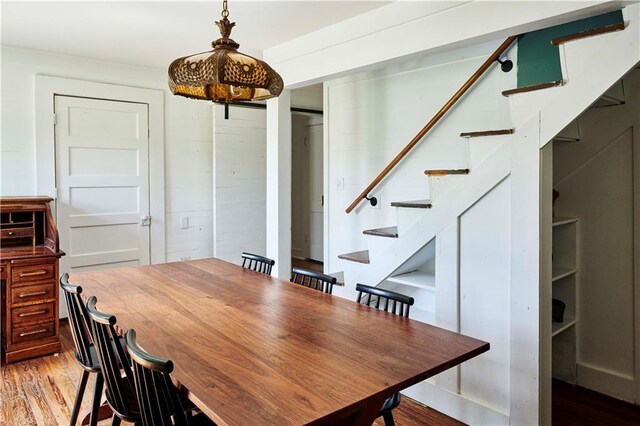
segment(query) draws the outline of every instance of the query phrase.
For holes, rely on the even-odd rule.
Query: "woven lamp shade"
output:
[[[239,44],[228,37],[234,24],[225,19],[216,23],[220,28],[223,37],[212,43],[213,50],[176,59],[169,65],[169,87],[173,94],[198,99],[229,103],[245,101],[262,100],[276,97],[283,91],[283,80],[270,66],[263,61],[237,51]]]

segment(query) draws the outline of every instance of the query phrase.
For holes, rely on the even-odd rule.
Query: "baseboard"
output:
[[[436,386],[426,381],[424,381],[400,392],[408,397],[417,401],[431,408],[447,415],[467,424],[499,426],[504,425],[509,425],[510,421],[509,416],[457,394]]]
[[[577,367],[577,385],[627,402],[634,403],[635,384],[633,377],[619,374],[615,372],[584,363],[579,363]]]

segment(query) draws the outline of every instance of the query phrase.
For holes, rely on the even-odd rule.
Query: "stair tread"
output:
[[[502,96],[508,96],[520,93],[530,92],[531,91],[540,90],[553,87],[562,86],[565,84],[564,80],[559,80],[550,82],[527,86],[507,90],[502,92]]]
[[[624,23],[616,23],[593,29],[587,30],[582,31],[564,36],[556,38],[551,40],[551,44],[556,45],[556,46],[567,42],[581,39],[594,36],[608,33],[620,31],[625,29]]]
[[[391,206],[395,207],[418,208],[430,208],[432,207],[431,200],[425,199],[425,200],[403,201],[391,202]]]
[[[470,170],[468,169],[430,169],[432,170],[427,170],[426,169],[425,174],[429,176],[434,176],[455,175],[465,175],[469,174]]]
[[[389,226],[391,227],[386,227],[363,230],[363,234],[376,236],[394,238],[398,238],[398,226]]]
[[[515,129],[511,128],[509,129],[487,130],[486,131],[464,132],[460,134],[460,137],[466,138],[481,137],[489,136],[506,135],[514,133]]]
[[[355,252],[338,255],[338,258],[355,262],[359,263],[368,264],[370,263],[369,256],[369,250],[363,250],[361,251],[357,251]]]

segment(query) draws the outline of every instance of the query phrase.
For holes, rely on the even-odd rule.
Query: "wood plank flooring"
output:
[[[584,388],[573,386],[554,379],[553,384],[552,421],[554,425],[571,426],[603,426],[608,425],[623,426],[640,425],[640,407],[606,396]]]
[[[323,273],[323,262],[307,259],[303,259],[293,258],[291,259],[292,267],[300,268],[318,272]]]

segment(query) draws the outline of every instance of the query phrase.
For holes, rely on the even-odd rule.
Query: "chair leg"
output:
[[[102,375],[99,371],[96,375],[96,379],[95,388],[90,419],[90,426],[97,426],[98,421],[100,416],[99,415],[101,400],[103,384],[104,380]]]
[[[80,407],[82,402],[83,397],[89,375],[89,371],[84,370],[81,377],[75,401],[70,419],[70,426],[74,426],[76,425]]]
[[[391,410],[383,415],[384,423],[385,421],[385,426],[395,426],[395,424],[392,412]]]
[[[122,420],[114,413],[112,418],[112,422],[111,425],[114,426],[120,426]]]

